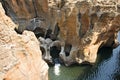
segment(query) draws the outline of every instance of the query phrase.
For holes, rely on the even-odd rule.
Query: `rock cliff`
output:
[[[117,33],[120,29],[120,21],[119,23],[120,17],[120,9],[119,4],[120,6],[120,1],[118,0],[67,0],[18,0],[4,0],[6,1],[1,1],[6,11],[6,14],[10,16],[16,24],[19,24],[18,31],[20,33],[22,33],[24,29],[26,29],[34,32],[36,36],[39,40],[41,42],[42,46],[40,46],[43,54],[43,57],[46,61],[51,62],[54,52],[52,52],[52,48],[56,48],[58,52],[57,52],[60,59],[63,61],[66,66],[68,66],[74,63],[81,63],[86,62],[93,63],[96,61],[98,49],[104,46],[107,47],[111,47],[116,48],[119,44],[116,39],[117,37]],[[23,20],[20,19],[22,18]]]
[[[46,63],[42,60],[42,55],[39,47],[39,43],[35,36],[33,32],[28,31],[24,31],[22,35],[19,34],[14,30],[17,25],[13,23],[11,19],[7,16],[6,17],[5,12],[0,2],[0,80],[48,80],[48,67]]]

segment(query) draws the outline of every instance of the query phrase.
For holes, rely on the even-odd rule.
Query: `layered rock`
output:
[[[43,58],[46,59],[51,62],[52,56],[50,52],[50,47],[53,47],[52,43],[53,45],[58,47],[59,45],[61,50],[59,54],[57,54],[63,61],[67,66],[74,63],[79,63],[88,62],[93,63],[96,61],[98,49],[104,46],[109,47],[117,47],[119,43],[118,43],[116,39],[117,37],[117,33],[120,29],[120,25],[119,18],[120,14],[119,13],[119,7],[120,1],[118,0],[106,0],[108,1],[102,0],[47,0],[25,0],[27,1],[23,0],[18,1],[14,0],[11,0],[2,2],[6,10],[8,15],[10,15],[10,13],[14,12],[14,16],[16,15],[19,20],[21,18],[19,17],[24,17],[28,23],[24,25],[25,29],[33,31],[40,40],[42,43],[41,47],[45,48],[44,51]],[[21,23],[18,24],[20,24],[19,28],[22,28],[21,32],[23,31],[23,27],[21,27]],[[8,6],[10,6],[10,10],[8,13]],[[28,15],[22,15],[23,12]],[[40,36],[41,36],[45,39],[39,38],[39,37]],[[17,12],[15,7],[15,6],[17,6]],[[46,41],[49,39],[50,43]],[[30,5],[29,9],[28,5]],[[29,12],[32,11],[33,13]],[[58,40],[58,42],[55,41]],[[8,4],[10,5],[5,5]]]
[[[15,25],[9,17],[5,15],[5,12],[1,4],[0,5],[0,80],[48,80],[48,67],[46,63],[42,60],[42,55],[39,47],[39,43],[35,36],[33,32],[28,31],[24,31],[22,35],[16,33],[15,30],[14,30],[17,25]]]
[[[17,0],[11,0],[7,1],[9,0],[3,0],[5,1],[0,1],[2,2],[4,7],[6,11],[6,15],[7,14],[13,18],[15,18],[22,19],[20,18],[25,19],[30,19],[36,17],[45,17],[41,15],[45,15],[48,16],[46,15],[48,12],[48,5],[47,0],[19,0],[21,1]],[[11,16],[16,15],[13,17]]]
[[[48,27],[49,23],[48,16],[49,18],[48,13],[48,5],[47,0],[2,0],[1,3],[2,1],[2,5],[3,5],[7,15],[11,17],[13,21],[17,24],[20,24],[18,25],[23,27],[18,27],[18,29],[20,33],[23,32],[24,28],[25,30],[27,25],[28,27],[27,29],[31,31],[34,31],[36,27],[35,23],[36,24],[37,23],[37,26],[41,26],[39,27],[43,26],[42,28],[46,29]],[[37,17],[37,21],[36,20]]]
[[[77,63],[88,62],[93,63],[95,62],[97,57],[97,53],[98,49],[104,46],[109,47],[115,47],[119,45],[119,44],[116,39],[118,30],[119,32],[120,26],[118,21],[117,23],[116,19],[118,19],[119,22],[119,13],[117,10],[119,9],[117,7],[119,3],[119,1],[115,1],[111,0],[110,1],[106,1],[100,0],[102,1],[97,0],[89,1],[83,1],[73,0],[75,1],[70,0],[66,0],[66,3],[65,1],[64,6],[62,1],[55,2],[50,4],[50,8],[54,9],[54,12],[56,9],[57,16],[55,15],[53,16],[58,17],[52,22],[56,22],[58,25],[60,29],[60,31],[58,37],[60,40],[60,41],[64,42],[64,45],[62,46],[60,56],[63,60],[66,65],[69,65],[73,63]],[[67,57],[65,53],[66,50],[64,49],[67,44],[72,45],[71,51]],[[59,5],[63,5],[62,7],[58,6]],[[114,23],[118,25],[116,25],[112,24]],[[56,23],[52,23],[50,24],[54,24]],[[52,28],[53,30],[54,32],[54,28]]]

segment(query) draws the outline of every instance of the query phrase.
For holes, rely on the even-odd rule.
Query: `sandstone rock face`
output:
[[[51,61],[51,59],[50,46],[54,41],[58,40],[58,41],[57,43],[56,41],[54,46],[60,46],[61,52],[60,50],[59,56],[67,66],[72,64],[75,63],[79,63],[88,62],[93,63],[96,61],[97,53],[98,49],[104,46],[107,47],[111,47],[116,48],[119,44],[116,39],[117,37],[117,33],[120,29],[120,21],[119,23],[120,17],[120,13],[119,7],[120,1],[118,0],[106,0],[108,1],[102,0],[47,0],[22,0],[18,1],[14,0],[11,0],[2,2],[6,10],[8,15],[12,14],[12,12],[14,12],[14,16],[10,16],[13,17],[17,15],[17,18],[23,17],[29,20],[24,20],[28,23],[24,25],[25,29],[29,30],[34,32],[38,38],[41,36],[46,39],[41,39],[46,43],[41,43],[43,46],[47,45],[44,50],[45,50],[45,56],[43,53],[43,57],[44,59],[49,58],[47,59]],[[47,43],[46,40],[47,38],[52,39],[51,43]],[[8,9],[9,7],[5,4],[10,4],[8,5],[12,7],[8,13]],[[22,28],[21,32],[23,31],[23,27],[21,26],[21,23],[19,23],[20,26],[17,28]],[[26,7],[30,4],[30,8]],[[17,6],[17,12],[16,10],[15,6]],[[24,12],[25,16],[21,14]],[[33,10],[33,13],[29,12]],[[37,15],[36,17],[34,16]]]
[[[22,35],[16,33],[14,29],[17,25],[15,25],[9,17],[5,15],[5,12],[1,4],[0,5],[0,80],[48,80],[48,68],[47,64],[42,60],[41,50],[40,52],[39,43],[37,39],[36,40],[34,33],[29,31],[24,31]]]
[[[35,25],[36,22],[38,26],[44,26],[45,29],[48,25],[49,23],[48,16],[49,18],[48,13],[48,5],[47,0],[3,0],[1,1],[3,5],[7,15],[11,17],[13,21],[17,24],[20,24],[18,25],[23,27],[19,27],[19,32],[23,32],[24,28],[25,30],[27,25],[28,26],[31,27],[29,28],[33,27],[32,30],[33,32]],[[35,17],[36,19],[37,17],[37,23],[36,21]],[[30,28],[29,30],[31,30]]]
[[[46,15],[48,12],[48,5],[47,0],[17,0],[19,1],[15,0],[6,0],[2,1],[3,5],[3,6],[6,8],[4,9],[8,11],[6,13],[10,15],[8,16],[10,16],[14,15],[10,13],[12,12],[17,16],[13,18],[15,18],[30,19],[36,17],[41,17],[39,16],[44,17],[40,15]]]
[[[117,11],[118,9],[117,7],[119,3],[119,1],[111,0],[107,1],[103,0],[95,0],[91,1],[91,0],[86,1],[82,0],[64,0],[62,1],[56,0],[56,3],[55,1],[51,1],[53,2],[49,4],[50,10],[54,9],[54,13],[56,10],[56,15],[52,15],[55,17],[56,17],[52,24],[57,24],[60,29],[60,31],[58,35],[58,39],[62,42],[64,42],[64,45],[62,45],[60,56],[63,60],[64,62],[67,66],[73,63],[77,63],[88,62],[93,63],[95,62],[97,57],[97,53],[98,49],[104,46],[109,47],[115,47],[119,45],[119,44],[116,39],[117,35],[117,33],[120,29],[119,20],[119,12]],[[65,46],[69,44],[70,45],[72,45],[72,47],[70,51],[68,56],[65,55]],[[55,28],[50,28],[54,31]],[[118,21],[115,20],[117,19]]]

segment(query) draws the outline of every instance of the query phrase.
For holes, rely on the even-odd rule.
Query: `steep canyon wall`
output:
[[[42,46],[46,45],[45,49],[43,58],[49,61],[51,61],[50,49],[51,45],[57,46],[61,46],[59,56],[67,66],[73,63],[79,63],[88,62],[93,63],[96,61],[98,49],[104,46],[108,47],[112,47],[114,48],[118,46],[119,44],[116,39],[117,37],[117,33],[120,29],[120,21],[119,23],[120,17],[120,1],[118,0],[67,0],[7,0],[3,1],[1,0],[7,15],[11,17],[14,22],[19,25],[18,30],[19,33],[22,33],[24,29],[26,29],[34,32],[39,39],[40,35],[43,39],[39,41],[44,42]],[[66,47],[68,47],[71,46],[70,50]],[[48,42],[48,38],[52,40]],[[54,41],[58,40],[58,42],[54,42]]]

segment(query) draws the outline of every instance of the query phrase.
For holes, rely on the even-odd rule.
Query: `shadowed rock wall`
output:
[[[68,0],[18,0],[8,0],[10,1],[5,0],[7,1],[2,1],[2,2],[7,14],[17,23],[17,21],[19,25],[18,29],[21,33],[25,29],[32,31],[36,34],[39,39],[41,35],[44,39],[40,40],[42,41],[43,40],[43,45],[46,45],[45,54],[43,54],[45,58],[46,59],[51,60],[50,50],[50,43],[53,47],[54,41],[56,40],[60,41],[58,43],[54,45],[55,46],[59,44],[61,46],[61,50],[60,54],[58,54],[63,61],[66,65],[69,65],[73,63],[77,63],[88,62],[93,63],[96,61],[97,53],[98,49],[104,46],[109,47],[117,47],[119,43],[118,43],[116,39],[117,37],[117,33],[120,29],[120,21],[119,23],[120,16],[119,12],[120,12],[119,8],[120,2],[119,0]],[[70,50],[71,51],[67,51],[66,47],[67,45],[71,45],[72,46]],[[19,22],[20,18],[24,18],[25,19],[23,22]],[[45,40],[47,38],[53,40],[49,42],[48,40],[49,39]],[[17,20],[14,20],[14,16],[16,16]],[[70,53],[66,56],[66,52]]]

